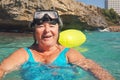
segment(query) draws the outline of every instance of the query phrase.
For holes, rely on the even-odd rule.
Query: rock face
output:
[[[0,29],[2,25],[2,28],[6,26],[8,28],[15,26],[25,28],[25,26],[27,26],[29,21],[32,21],[33,17],[33,15],[36,9],[38,8],[47,9],[51,9],[49,8],[53,7],[58,11],[62,18],[64,22],[64,23],[69,24],[74,23],[72,24],[83,23],[87,23],[87,26],[89,26],[89,28],[83,25],[83,26],[81,25],[82,27],[86,29],[100,27],[104,28],[107,27],[107,23],[105,19],[102,15],[100,11],[101,10],[100,8],[89,5],[89,6],[82,3],[78,2],[74,0],[1,0],[0,3]],[[78,25],[77,27],[79,27]]]
[[[116,32],[120,32],[120,26],[110,26],[108,27],[109,31]]]

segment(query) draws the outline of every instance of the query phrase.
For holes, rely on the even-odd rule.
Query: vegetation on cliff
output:
[[[110,8],[112,9],[102,9],[102,12],[106,19],[109,25],[117,25],[115,26],[120,25],[120,16],[113,10],[115,9]]]

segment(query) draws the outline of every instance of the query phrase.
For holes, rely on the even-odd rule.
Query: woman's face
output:
[[[59,27],[58,24],[56,24],[54,25],[47,22],[44,22],[44,23],[40,25],[36,25],[35,32],[35,36],[38,43],[39,44],[42,46],[51,46],[57,44],[58,42],[57,43],[58,38],[59,30],[58,32]]]

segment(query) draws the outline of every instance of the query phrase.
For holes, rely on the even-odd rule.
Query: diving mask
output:
[[[60,28],[59,29],[61,30],[63,26],[63,23],[59,15],[58,16],[58,12],[55,10],[39,10],[35,12],[33,20],[30,25],[32,29],[33,28],[35,27],[35,24],[39,25],[46,21],[47,22],[51,23],[49,24],[54,24],[54,26],[57,22],[59,24]]]
[[[33,22],[35,22],[33,23],[39,25],[46,21],[50,23],[50,24],[54,24],[59,23],[59,16],[57,12],[58,11],[52,10],[42,10],[35,12],[35,13]]]

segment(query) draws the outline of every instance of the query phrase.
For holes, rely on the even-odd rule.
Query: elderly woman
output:
[[[81,54],[77,51],[71,48],[67,48],[59,44],[58,40],[59,38],[59,33],[62,26],[62,22],[56,10],[41,10],[36,12],[35,13],[35,14],[32,25],[33,30],[33,34],[34,38],[35,41],[33,45],[27,48],[21,48],[17,50],[8,57],[1,62],[0,67],[0,78],[2,78],[5,74],[18,68],[20,69],[22,78],[25,80],[65,80],[66,75],[69,78],[66,80],[81,80],[81,78],[79,77],[75,78],[77,73],[79,73],[79,71],[84,70],[85,70],[93,74],[94,77],[99,80],[114,80],[114,79],[107,71],[102,68],[97,64],[91,60],[86,58]],[[75,71],[78,70],[73,67],[76,67],[73,65],[78,65],[81,70]]]

